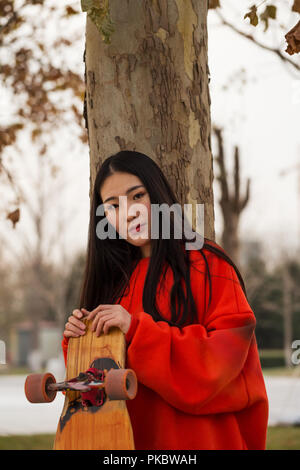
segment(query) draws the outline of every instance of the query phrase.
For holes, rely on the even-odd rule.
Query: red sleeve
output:
[[[181,328],[170,326],[164,321],[155,322],[144,310],[132,315],[132,323],[125,337],[127,342],[127,366],[135,371],[140,382],[157,392],[167,402],[183,412],[194,414],[200,414],[235,411],[245,408],[250,402],[252,382],[245,379],[244,365],[251,345],[256,347],[254,333],[256,322],[255,317],[247,301],[234,270],[225,260],[217,260],[211,272],[212,294],[211,304],[207,314],[203,317],[203,296],[208,299],[208,284],[204,283],[204,267],[198,270],[191,267],[191,286],[197,308],[199,323],[186,326]],[[255,355],[255,366],[260,370],[259,358]],[[253,384],[256,391],[261,385]]]
[[[69,338],[68,338],[64,336],[63,335],[63,339],[61,344],[63,352],[65,364],[66,367],[67,365],[67,354]]]

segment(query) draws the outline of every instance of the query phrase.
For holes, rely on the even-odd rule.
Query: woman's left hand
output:
[[[111,326],[119,327],[124,334],[128,332],[130,325],[131,321],[131,317],[130,313],[119,304],[101,304],[90,312],[84,308],[80,309],[88,316],[84,317],[88,320],[94,319],[92,323],[92,329],[98,337],[101,334],[102,328],[105,335],[108,331]]]

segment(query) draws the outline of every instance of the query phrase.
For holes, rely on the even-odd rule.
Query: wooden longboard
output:
[[[66,391],[64,405],[58,425],[54,445],[54,450],[130,450],[134,449],[134,439],[130,420],[125,401],[121,400],[112,400],[106,399],[100,407],[94,405],[82,406],[80,392]],[[70,338],[68,346],[66,380],[76,377],[80,372],[84,372],[92,366],[102,369],[121,368],[125,367],[126,344],[124,335],[119,328],[111,328],[107,334],[102,334],[98,337],[91,330],[91,321],[82,320],[86,322],[86,333],[78,338]]]

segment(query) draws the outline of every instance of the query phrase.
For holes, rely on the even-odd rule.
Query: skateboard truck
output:
[[[81,397],[82,405],[85,406],[93,405],[96,406],[103,406],[105,397],[104,394],[104,382],[105,372],[94,368],[90,368],[83,374],[79,374],[79,378],[83,376],[87,381],[87,385],[91,387],[91,391],[81,392]],[[101,383],[103,388],[97,388],[97,386],[93,387],[93,383],[101,385]]]
[[[42,403],[51,402],[55,399],[57,391],[76,391],[81,393],[82,406],[102,406],[106,396],[111,400],[126,400],[135,398],[137,391],[137,378],[135,372],[131,369],[114,368],[101,370],[91,366],[87,371],[81,373],[75,378],[62,382],[57,383],[54,376],[50,373],[40,374],[31,374],[27,376],[25,383],[25,394],[28,400],[32,403]]]
[[[101,406],[104,404],[105,394],[104,387],[105,372],[94,367],[90,367],[87,371],[81,373],[76,377],[65,382],[57,383],[53,383],[48,385],[48,390],[55,391],[60,391],[64,390],[67,391],[72,390],[81,391],[81,402],[84,407],[89,406]]]

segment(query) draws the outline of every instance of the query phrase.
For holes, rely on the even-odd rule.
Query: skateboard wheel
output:
[[[56,396],[57,391],[48,390],[48,385],[53,384],[51,383],[56,383],[55,377],[50,373],[43,374],[31,374],[27,376],[25,383],[25,394],[28,400],[32,403],[43,403],[52,402]]]
[[[107,373],[105,379],[105,390],[107,395],[110,400],[124,400],[131,399],[135,398],[137,391],[137,379],[136,375],[134,371],[130,369],[110,369]]]

